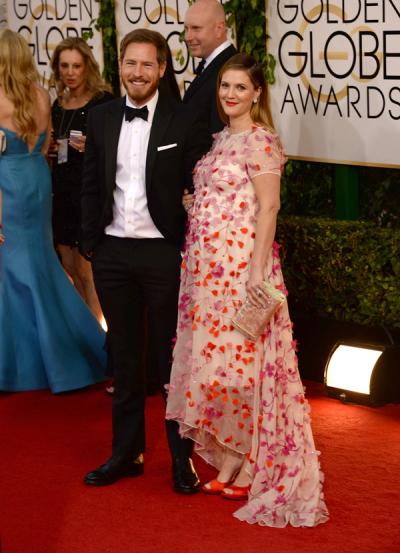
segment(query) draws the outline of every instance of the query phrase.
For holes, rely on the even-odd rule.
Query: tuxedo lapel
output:
[[[115,103],[112,107],[106,114],[106,123],[105,128],[107,129],[107,133],[104,139],[105,141],[105,180],[108,193],[113,192],[115,186],[115,182],[117,159],[118,143],[124,112],[125,98],[122,98],[119,103]]]
[[[210,64],[210,66],[204,70],[201,74],[196,76],[189,86],[184,95],[184,101],[188,101],[196,92],[201,86],[213,73],[212,69]]]
[[[166,131],[173,114],[173,105],[172,107],[167,99],[161,92],[157,103],[151,128],[147,152],[146,165],[146,191],[148,192],[151,184],[154,166],[157,153],[157,149]]]

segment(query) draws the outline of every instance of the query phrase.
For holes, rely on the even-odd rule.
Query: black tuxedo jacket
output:
[[[188,105],[195,111],[204,115],[209,125],[209,131],[211,134],[219,131],[225,126],[218,114],[216,100],[216,89],[217,77],[220,69],[228,59],[237,53],[235,47],[231,45],[220,53],[203,71],[203,72],[194,79],[186,91],[183,98],[183,103]]]
[[[153,119],[148,146],[146,162],[146,189],[149,212],[157,228],[167,240],[179,246],[183,243],[186,215],[182,205],[182,196],[184,188],[192,189],[192,173],[195,163],[210,148],[210,139],[206,122],[186,106],[165,95],[160,93]],[[82,232],[81,241],[81,252],[85,255],[91,252],[103,235],[105,227],[112,222],[113,214],[113,194],[115,187],[118,140],[124,115],[125,97],[102,105],[91,110],[88,117],[87,134],[81,201]],[[166,145],[174,146],[167,149],[158,149]]]

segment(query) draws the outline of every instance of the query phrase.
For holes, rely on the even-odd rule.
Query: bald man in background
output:
[[[197,75],[184,94],[183,103],[188,104],[198,113],[204,113],[204,117],[208,120],[210,134],[220,131],[224,125],[219,117],[216,104],[216,85],[218,73],[225,62],[237,52],[235,48],[227,38],[227,30],[224,10],[219,0],[198,0],[186,11],[184,25],[184,37],[191,55],[201,59],[196,71]]]

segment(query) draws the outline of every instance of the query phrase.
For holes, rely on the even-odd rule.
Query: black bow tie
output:
[[[205,59],[202,59],[199,64],[194,71],[194,72],[197,76],[201,74],[204,68],[206,61]]]
[[[136,117],[141,118],[146,121],[147,121],[148,117],[148,107],[146,106],[141,107],[143,108],[134,108],[127,105],[125,105],[125,120],[129,122],[130,121],[131,121]]]

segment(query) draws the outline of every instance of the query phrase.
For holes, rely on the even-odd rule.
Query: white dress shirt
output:
[[[205,60],[205,64],[203,70],[204,71],[215,58],[222,52],[230,46],[231,46],[231,41],[227,40],[224,42],[213,51]]]
[[[110,225],[106,226],[105,233],[114,236],[128,238],[164,238],[153,222],[148,209],[146,191],[146,161],[149,138],[155,110],[159,95],[158,90],[147,104],[149,113],[147,122],[140,118],[135,118],[129,122],[124,119],[122,123],[118,144],[116,178],[116,186],[114,192],[113,219]],[[132,103],[126,95],[126,105],[135,108],[139,107]]]

